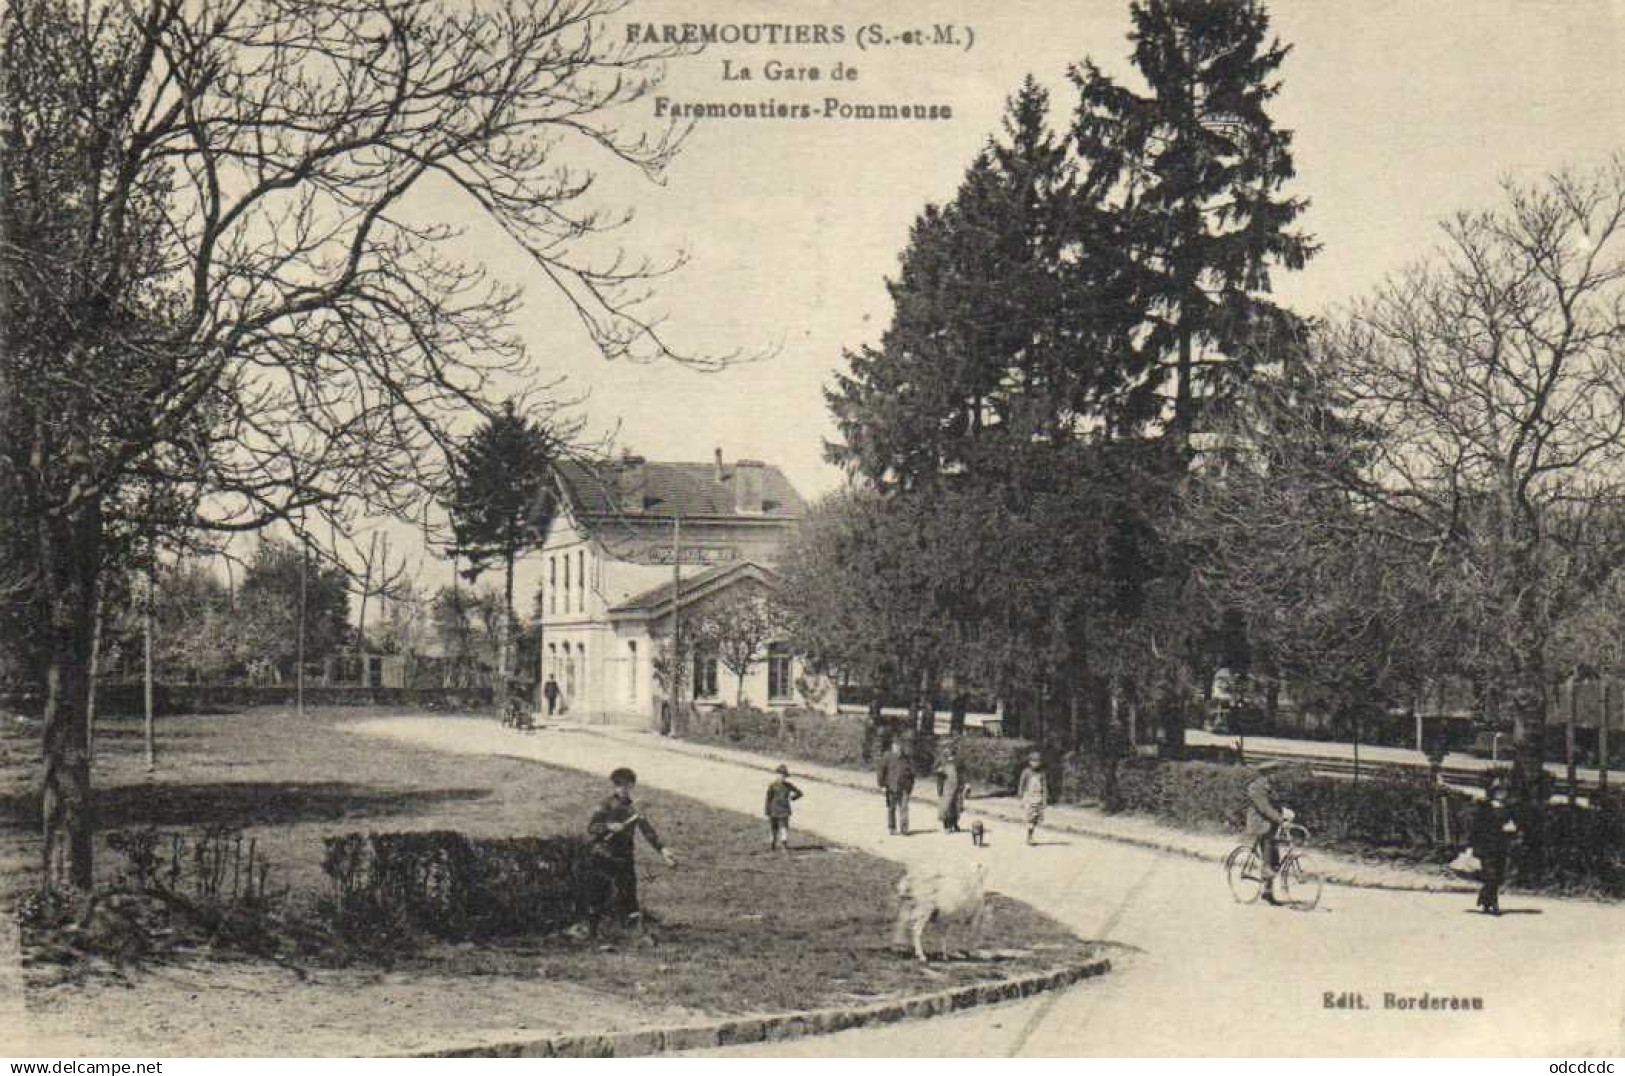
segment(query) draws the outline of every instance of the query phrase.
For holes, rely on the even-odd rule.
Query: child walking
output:
[[[1042,767],[1042,756],[1037,750],[1029,754],[1027,768],[1022,771],[1018,786],[1018,797],[1023,804],[1025,817],[1028,827],[1026,842],[1029,846],[1035,844],[1035,833],[1042,820],[1044,809],[1047,802],[1047,782]]]
[[[787,765],[780,764],[776,771],[779,776],[769,785],[766,793],[765,814],[769,821],[773,851],[784,850],[787,854],[789,850],[788,842],[792,803],[804,794],[788,780],[789,772]]]

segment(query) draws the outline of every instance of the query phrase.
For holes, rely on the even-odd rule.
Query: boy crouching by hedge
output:
[[[622,926],[635,924],[641,932],[644,924],[638,898],[634,850],[635,834],[639,831],[669,866],[676,866],[676,858],[663,845],[653,825],[633,804],[632,794],[637,778],[632,769],[621,767],[610,774],[613,791],[592,816],[588,826],[593,855],[602,871],[601,888],[593,897],[589,914],[589,927],[594,937],[598,935],[603,917],[607,914]]]
[[[789,852],[788,840],[793,801],[801,799],[803,794],[789,779],[789,768],[782,763],[777,768],[778,777],[768,786],[765,803],[765,813],[770,824],[771,850]]]

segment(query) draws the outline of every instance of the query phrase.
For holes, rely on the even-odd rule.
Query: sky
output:
[[[617,34],[629,23],[802,23],[844,28],[843,45],[717,45],[670,63],[658,95],[677,101],[853,101],[947,104],[952,120],[913,122],[700,120],[660,186],[604,175],[605,204],[631,206],[638,216],[619,238],[626,249],[658,257],[686,251],[688,267],[658,283],[654,305],[680,348],[706,354],[773,349],[772,358],[708,374],[677,365],[605,361],[569,312],[519,252],[453,201],[434,210],[468,227],[456,254],[487,263],[498,276],[527,289],[520,324],[544,381],[559,377],[589,429],[653,460],[752,459],[778,464],[809,500],[838,487],[842,475],[823,461],[823,442],[835,435],[822,394],[850,348],[877,341],[891,313],[884,280],[895,271],[912,221],[927,203],[948,200],[976,152],[996,130],[1006,98],[1029,72],[1052,91],[1052,123],[1064,128],[1076,101],[1067,66],[1088,57],[1115,76],[1130,81],[1127,0],[1009,0],[996,6],[968,0],[766,3],[721,0],[637,0],[608,23]],[[1563,165],[1596,165],[1625,146],[1625,0],[1281,0],[1269,5],[1276,34],[1291,47],[1272,116],[1295,134],[1296,192],[1312,203],[1301,224],[1325,246],[1304,272],[1277,274],[1277,297],[1311,315],[1356,297],[1429,250],[1441,220],[1459,211],[1494,206],[1502,177],[1532,181]],[[953,23],[970,47],[857,47],[857,28],[876,23],[894,37],[911,28]],[[765,82],[763,66],[769,60],[821,68],[818,82]],[[754,70],[751,82],[722,80],[723,60]],[[634,107],[628,123],[652,122],[653,99]],[[857,81],[831,81],[836,62],[858,70]]]

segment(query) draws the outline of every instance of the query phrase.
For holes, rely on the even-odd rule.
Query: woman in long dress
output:
[[[959,833],[959,819],[964,798],[964,784],[961,769],[955,752],[951,749],[946,755],[939,771],[942,779],[938,810],[939,818],[945,831],[951,833]]]

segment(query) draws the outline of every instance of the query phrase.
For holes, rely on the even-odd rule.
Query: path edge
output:
[[[856,1029],[931,1018],[1060,989],[1106,974],[1113,967],[1109,958],[1102,958],[1048,972],[988,983],[982,983],[854,1008],[834,1008],[734,1018],[708,1025],[644,1029],[619,1032],[569,1034],[423,1052],[404,1056],[423,1058],[587,1058],[636,1057],[740,1045],[779,1042]]]

